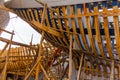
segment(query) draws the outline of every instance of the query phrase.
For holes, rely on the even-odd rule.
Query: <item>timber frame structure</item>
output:
[[[115,80],[119,80],[120,78],[120,42],[119,44],[120,38],[120,33],[119,29],[120,23],[119,24],[120,11],[119,6],[120,8],[120,1],[118,0],[102,1],[89,3],[79,4],[67,5],[50,7],[49,4],[43,3],[37,0],[43,7],[27,8],[11,8],[3,6],[0,7],[0,9],[9,11],[14,13],[31,25],[35,30],[41,34],[42,34],[42,38],[39,45],[38,52],[36,52],[37,56],[36,60],[31,69],[29,66],[31,65],[27,65],[28,67],[27,69],[30,69],[26,75],[24,75],[24,80],[26,80],[31,76],[35,78],[37,80],[39,80],[40,76],[42,76],[41,71],[44,74],[41,80],[62,80],[66,79],[71,80],[84,80],[86,75],[90,77],[87,79],[95,80],[93,79],[97,77],[97,79],[100,78],[100,80],[106,79]],[[57,73],[60,75],[58,75],[54,73],[47,68],[46,65],[42,64],[41,61],[45,62],[45,59],[42,59],[42,52],[40,52],[46,48],[42,49],[42,45],[43,39],[44,39],[52,44],[53,46],[58,48],[58,52],[62,50],[65,54],[66,60],[65,60],[69,65],[67,66],[68,70],[64,69],[66,62],[62,70],[61,66],[64,61],[64,56],[60,55],[63,57],[58,57],[57,60],[59,60],[59,58],[63,58],[62,61],[56,66],[60,65]],[[6,69],[7,69],[4,65],[4,68],[2,74],[4,75],[3,80],[5,80],[6,76]],[[9,55],[6,55],[6,61],[5,65],[6,65],[10,64],[8,63],[7,63]],[[12,41],[12,36],[9,42],[11,45]],[[9,53],[11,47],[9,45],[9,49],[8,51]],[[20,59],[20,57],[16,59],[22,60],[24,57]],[[28,63],[32,64],[32,63],[29,59],[29,61]],[[77,76],[74,75],[74,72],[76,72]],[[47,49],[52,52],[52,49]],[[28,58],[34,60],[34,58]],[[52,64],[52,70],[54,64]],[[64,72],[64,75],[61,74]],[[47,56],[50,58],[52,57]],[[74,68],[75,70],[72,69]]]

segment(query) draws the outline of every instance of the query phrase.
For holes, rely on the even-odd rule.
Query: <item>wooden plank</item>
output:
[[[87,52],[89,52],[88,45],[86,39],[86,37],[84,36],[86,36],[84,32],[84,28],[82,22],[82,18],[78,18],[78,22],[80,30],[81,37],[85,48]],[[77,9],[77,15],[81,14],[81,10],[79,9]]]
[[[91,49],[92,47],[92,53],[93,51],[94,55],[98,55],[95,47],[95,43],[94,42],[96,41],[94,41],[91,29],[92,28],[90,22],[90,16],[86,16],[86,24],[88,31],[88,35],[90,43]],[[86,13],[89,13],[88,8]]]
[[[73,44],[72,46],[73,41],[72,34],[70,36],[70,40],[69,53],[69,71],[68,76],[68,80],[71,80],[72,72],[72,48]]]
[[[94,16],[94,22],[95,20],[94,24],[96,32],[96,39],[98,44],[99,50],[102,56],[102,57],[106,57],[103,49],[102,41],[100,33],[100,27],[99,29],[100,25],[99,27],[99,21],[98,16]],[[94,12],[97,12],[95,13],[99,12],[98,7],[97,5],[95,8],[94,6]]]
[[[120,60],[120,37],[119,24],[119,20],[118,16],[113,16],[114,24],[114,28],[115,32],[114,30],[115,34],[116,45],[117,53]],[[118,12],[118,7],[116,6],[114,6],[113,9],[114,12]]]
[[[111,69],[110,80],[114,80],[115,79],[115,75],[114,77],[115,73],[114,71],[115,69],[115,65],[114,60],[112,60],[111,67]]]
[[[75,19],[73,18],[71,18],[71,25],[73,29],[73,32],[76,33],[77,33],[76,30]],[[80,50],[82,50],[78,36],[79,35],[75,35],[74,33],[74,37],[77,44]],[[73,6],[70,6],[70,15],[75,15],[74,11]]]
[[[23,46],[30,47],[31,49],[35,49],[35,47],[30,46],[26,44],[13,41],[12,40],[11,44]],[[0,41],[7,42],[5,43],[10,43],[10,40],[0,37]]]
[[[82,53],[80,61],[79,70],[78,71],[77,80],[80,80],[80,76],[82,68],[83,63],[84,53]]]
[[[107,17],[103,17],[104,23],[104,28],[105,32],[106,42],[107,46],[106,44],[108,51],[109,57],[112,59],[114,59],[114,57],[112,53],[112,49],[111,42],[109,34],[109,29],[108,22],[108,18]],[[103,11],[104,12],[105,12],[106,14],[107,10],[104,6]],[[104,15],[106,15],[105,13]]]
[[[6,44],[0,53],[0,55],[2,55],[8,46],[9,44],[7,42]]]

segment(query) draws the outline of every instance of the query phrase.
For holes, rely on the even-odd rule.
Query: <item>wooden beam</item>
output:
[[[115,71],[114,73],[115,69],[115,64],[114,60],[112,60],[111,69],[110,80],[114,80],[115,78]]]
[[[72,72],[72,42],[73,44],[72,34],[70,34],[70,41],[69,54],[69,71],[68,76],[68,80],[71,80]]]
[[[26,44],[13,41],[10,41],[10,40],[0,37],[0,41],[7,42],[5,43],[10,43],[11,42],[11,44],[16,45],[18,45],[28,47],[34,49],[35,49],[37,48]]]
[[[37,21],[31,21],[28,23],[31,23],[31,25],[36,26],[38,29],[46,32],[58,37],[62,37],[61,38],[64,36],[60,35],[62,34],[57,31],[42,24]]]
[[[0,30],[10,34],[13,34],[14,36],[15,33],[10,32],[4,29],[0,28]]]
[[[2,54],[6,49],[8,47],[9,43],[7,43],[4,47],[0,53],[1,56]]]
[[[82,68],[83,61],[84,55],[84,53],[82,53],[80,61],[80,64],[77,77],[77,80],[80,80],[80,76]]]
[[[9,58],[9,54],[10,50],[13,37],[13,35],[12,33],[9,45],[9,47],[8,51],[6,55],[6,62],[4,68],[2,72],[2,80],[6,80],[7,74],[7,69]],[[14,31],[13,32],[14,34]]]
[[[41,55],[42,48],[41,50],[42,46],[42,43],[44,39],[44,32],[42,32],[42,36],[40,41],[40,45],[38,53],[37,61],[36,62],[30,71],[25,77],[24,80],[27,80],[28,79],[30,75],[33,71],[38,65],[40,62],[41,58],[40,54]],[[39,74],[39,71],[35,71],[38,73],[36,73],[38,77]],[[36,79],[38,79],[37,77]]]

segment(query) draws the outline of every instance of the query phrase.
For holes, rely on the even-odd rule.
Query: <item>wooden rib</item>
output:
[[[99,21],[98,16],[94,16],[94,18],[95,24],[94,22],[96,33],[96,37],[98,44],[99,50],[103,58],[104,56],[105,58],[105,53],[104,52],[101,38],[99,26]],[[100,12],[98,10],[98,6],[94,7],[94,12]]]
[[[116,45],[117,53],[120,60],[120,38],[119,25],[119,20],[118,16],[113,16],[114,22],[114,26],[115,32],[114,30],[115,34]],[[113,6],[113,11],[116,12],[118,11],[118,7],[116,5],[114,8]]]
[[[29,11],[31,9],[26,9],[26,13],[28,16],[28,20],[31,21],[31,19]]]
[[[47,15],[48,11],[46,11],[46,17],[45,18],[48,26],[46,26],[50,28],[51,27],[48,19],[48,13]],[[57,42],[57,41],[53,35],[47,34],[50,38]]]
[[[22,12],[22,10],[19,10],[20,16],[23,18],[25,18]]]
[[[39,18],[38,17],[38,13],[37,9],[34,9],[35,17],[36,17],[36,21],[40,22]]]
[[[94,55],[98,55],[96,50],[94,41],[91,29],[90,18],[90,16],[87,16],[86,19],[86,24],[88,31],[88,35],[91,47],[94,54]],[[88,8],[86,13],[89,13]]]
[[[84,28],[82,22],[82,18],[78,18],[78,22],[80,30],[81,37],[85,48],[88,53],[89,51],[88,46],[86,41],[86,37],[84,36],[86,36],[84,32]],[[82,11],[79,9],[77,9],[77,15],[82,14],[80,12]]]
[[[30,20],[29,19],[24,9],[23,12],[23,13],[26,20]]]
[[[51,15],[50,16],[51,20],[52,24],[52,26],[54,29],[58,29],[57,28],[55,24],[55,22],[51,17],[52,15],[53,17],[53,11],[50,10]],[[60,43],[61,44],[63,45],[64,44],[58,36],[58,40],[61,42]],[[56,41],[59,43],[59,42],[57,41],[57,38]]]
[[[29,13],[31,14],[32,20],[35,20],[35,18],[33,14],[32,9],[29,9]]]
[[[54,30],[53,29],[39,23],[40,22],[35,21],[31,21],[30,23],[35,26],[41,30],[49,33],[58,37],[62,38],[62,37],[61,33],[58,32]]]
[[[64,40],[67,45],[68,47],[68,43],[65,37],[64,32],[62,32],[63,30],[62,25],[60,19],[56,19],[58,20],[58,24],[60,31],[61,29],[61,33],[63,36],[63,42]],[[59,8],[60,7],[56,8],[56,12],[59,17],[60,13],[59,15],[60,10],[59,12]]]
[[[104,28],[106,40],[107,46],[106,44],[108,51],[109,57],[112,59],[114,59],[114,57],[112,53],[112,48],[110,39],[109,32],[108,21],[107,17],[103,17],[104,21]],[[103,10],[106,14],[107,11],[106,7],[105,9],[104,7]],[[104,15],[106,15],[105,13]]]
[[[66,31],[69,32],[66,34],[69,34],[67,35],[69,39],[70,35],[69,33],[71,33],[70,32],[70,30],[68,24],[68,18],[66,19],[64,19],[64,23],[66,27]],[[67,12],[66,6],[64,6],[62,7],[63,15],[63,16],[67,15],[66,11]]]
[[[76,29],[75,20],[74,18],[71,18],[71,25],[73,29],[73,32],[76,33],[77,33]],[[74,34],[74,37],[77,44],[80,50],[82,50],[79,39],[78,40],[78,35]],[[75,15],[74,12],[73,6],[70,6],[70,15]]]
[[[49,24],[48,15],[47,14],[48,13],[46,9],[46,13],[45,13],[46,15],[45,15],[45,19],[47,23],[47,26],[45,26],[49,28],[51,27],[50,24]],[[57,42],[56,38],[55,38],[56,37],[50,34],[47,34],[48,36],[51,37],[51,39],[55,40]],[[41,14],[43,14],[43,11],[41,9],[40,12]],[[41,16],[42,17],[42,15]],[[47,9],[47,8],[46,8]]]

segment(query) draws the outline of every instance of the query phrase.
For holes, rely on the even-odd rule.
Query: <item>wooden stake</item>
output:
[[[2,72],[2,80],[6,80],[7,74],[7,69],[9,58],[9,54],[10,50],[13,37],[13,35],[12,33],[9,45],[8,51],[6,55],[6,61],[5,66]],[[14,31],[13,32],[14,34]]]
[[[111,69],[110,80],[114,80],[115,79],[115,75],[114,77],[115,73],[114,75],[115,65],[114,60],[112,60]]]
[[[83,61],[84,55],[84,53],[82,53],[80,61],[80,64],[77,77],[77,80],[79,80],[82,68]]]
[[[72,72],[72,44],[73,42],[72,37],[72,33],[70,36],[70,41],[69,54],[69,69],[68,80],[71,80]]]

